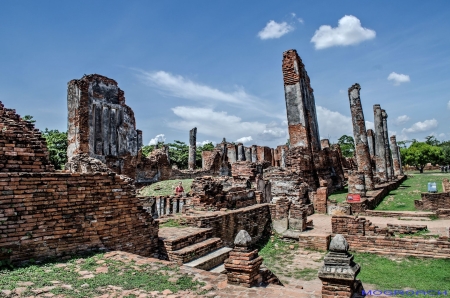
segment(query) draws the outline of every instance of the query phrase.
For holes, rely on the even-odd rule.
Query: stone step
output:
[[[176,261],[179,263],[186,263],[203,256],[223,246],[221,238],[211,238],[200,242],[196,243],[178,250],[170,252],[168,252],[168,256],[170,261]]]
[[[176,227],[167,227],[165,228],[160,228],[158,233],[160,245],[161,248],[167,252],[175,251],[183,248],[203,241],[207,239],[212,237],[212,228],[204,228],[186,227],[182,228]]]
[[[223,274],[227,272],[226,271],[224,264],[222,264],[218,266],[213,268],[210,270],[209,270],[210,272]]]
[[[399,220],[412,221],[430,221],[433,220],[427,217],[400,217]]]
[[[223,247],[207,254],[188,263],[183,264],[186,266],[192,267],[204,270],[210,270],[213,268],[217,269],[216,268],[220,267],[219,265],[223,264],[224,260],[228,258],[229,254],[229,253],[232,249],[233,248]],[[225,267],[223,267],[224,271]],[[220,270],[219,273],[221,273]]]

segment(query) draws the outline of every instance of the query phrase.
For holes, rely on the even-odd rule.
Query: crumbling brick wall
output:
[[[53,171],[54,169],[50,162],[45,138],[42,137],[38,129],[36,129],[32,123],[21,119],[14,109],[6,109],[0,101],[0,172],[30,172]]]
[[[379,227],[375,226],[368,220],[362,217],[358,218],[358,217],[342,215],[343,216],[332,216],[331,224],[332,224],[332,234],[353,235],[362,235],[360,236],[379,235],[386,234],[386,229],[380,229]]]
[[[450,184],[449,179],[445,178],[444,178],[442,182],[442,186],[444,194],[446,192],[450,192]]]
[[[272,184],[271,185],[272,201],[276,202],[279,199],[284,197],[293,202],[300,202],[304,204],[308,203],[309,199],[309,187],[307,183],[305,183],[301,176],[296,172],[290,171],[289,169],[285,169],[277,167],[272,167],[264,170],[264,179]]]
[[[142,145],[142,133],[136,129],[134,113],[130,107],[125,104],[124,92],[118,87],[117,82],[111,79],[97,74],[83,76],[80,80],[73,80],[68,83],[68,148],[67,153],[69,161],[75,155],[84,153],[103,162],[116,173],[126,175],[134,179],[138,152]]]
[[[38,260],[48,257],[58,257],[66,255],[71,255],[81,252],[100,249],[121,250],[145,256],[151,256],[157,251],[158,225],[144,209],[134,193],[134,187],[124,179],[114,173],[78,174],[56,173],[0,173],[0,249],[11,250],[10,254],[0,255],[0,260],[9,259],[14,262],[32,259]]]
[[[450,209],[450,195],[449,191],[444,193],[422,193],[421,196],[421,200],[416,200],[414,201],[416,210],[420,210],[435,211],[439,209]]]

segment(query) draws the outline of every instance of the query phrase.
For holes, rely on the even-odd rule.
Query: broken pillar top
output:
[[[361,88],[359,84],[357,83],[355,83],[355,84],[351,86],[348,90],[349,95],[351,92],[352,91],[356,89],[356,90],[360,90]]]
[[[329,250],[333,252],[347,252],[349,248],[349,245],[345,238],[341,234],[337,234],[331,241],[329,246]]]
[[[251,237],[246,230],[241,230],[237,235],[235,238],[234,242],[235,246],[242,247],[248,247],[253,239]]]

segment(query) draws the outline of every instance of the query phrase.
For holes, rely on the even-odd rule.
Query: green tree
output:
[[[169,147],[169,156],[171,164],[175,164],[180,169],[187,169],[188,167],[188,163],[189,147],[186,143],[176,140],[172,143],[167,144]]]
[[[436,137],[432,135],[425,137],[425,143],[433,146],[438,146],[440,145],[440,141],[436,139]]]
[[[338,143],[340,146],[342,153],[343,156],[346,157],[353,157],[355,149],[354,141],[353,137],[347,135],[343,135],[338,139]]]
[[[439,146],[441,148],[441,152],[442,151],[440,164],[445,165],[449,165],[450,163],[450,141],[444,141],[440,143]]]
[[[49,130],[46,128],[42,135],[46,140],[49,153],[50,162],[54,165],[55,169],[59,170],[64,168],[64,166],[67,161],[67,149],[68,143],[67,136],[67,132],[60,132],[57,130]]]
[[[23,120],[27,121],[31,123],[35,123],[37,121],[33,119],[34,117],[30,115],[24,115],[26,116],[22,117],[22,121]]]
[[[142,154],[147,157],[148,156],[149,156],[152,151],[156,148],[156,145],[147,145],[142,147]],[[158,148],[160,148],[160,149],[165,145],[164,142],[158,142]]]
[[[420,142],[414,141],[409,148],[401,148],[400,152],[401,152],[402,163],[413,166],[421,173],[423,173],[423,170],[427,163],[435,164],[439,163],[442,157],[442,151],[440,147],[431,145],[424,142]]]

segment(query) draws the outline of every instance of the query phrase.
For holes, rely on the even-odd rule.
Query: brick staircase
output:
[[[170,227],[159,228],[159,245],[161,257],[171,261],[175,261],[179,264],[204,270],[221,273],[225,271],[223,264],[224,260],[228,258],[229,253],[232,249],[224,246],[221,239],[212,236],[212,229],[208,228],[185,227],[185,228]]]

